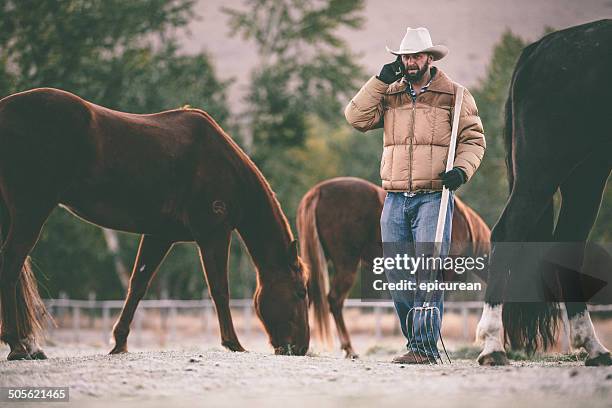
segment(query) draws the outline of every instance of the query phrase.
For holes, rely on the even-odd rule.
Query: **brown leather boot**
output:
[[[401,364],[438,364],[435,358],[421,353],[417,351],[410,351],[402,355],[395,357],[392,361],[392,363]]]

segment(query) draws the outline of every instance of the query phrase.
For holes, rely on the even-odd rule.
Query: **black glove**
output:
[[[404,74],[404,69],[401,61],[401,57],[399,55],[396,60],[383,66],[382,70],[378,76],[378,80],[379,79],[387,84],[391,84],[401,78]]]
[[[439,173],[439,176],[442,177],[442,184],[450,190],[455,190],[464,183],[467,181],[467,177],[463,170],[455,166],[454,168],[447,172],[443,172]]]

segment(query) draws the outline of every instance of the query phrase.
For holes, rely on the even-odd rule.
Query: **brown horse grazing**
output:
[[[350,359],[357,356],[351,344],[342,313],[343,304],[355,281],[358,265],[360,261],[367,267],[371,267],[374,258],[382,256],[380,225],[380,218],[386,192],[383,189],[365,180],[351,177],[340,177],[324,181],[316,185],[305,194],[300,203],[297,214],[297,226],[301,244],[301,256],[308,266],[310,273],[308,281],[309,298],[314,307],[315,324],[321,337],[325,340],[329,339],[329,312],[333,315],[341,343],[341,347]],[[490,230],[478,214],[459,199],[455,197],[455,208],[453,215],[452,243],[466,242],[472,244],[470,251],[477,256],[489,253]],[[327,259],[331,260],[336,270],[327,294],[326,284],[328,278]],[[461,247],[454,244],[451,255],[460,255]]]
[[[478,336],[485,346],[477,361],[483,365],[508,364],[503,339],[515,348],[524,348],[528,351],[552,345],[559,316],[558,302],[564,301],[569,322],[572,347],[584,347],[588,354],[585,365],[612,365],[612,354],[597,338],[586,304],[591,299],[581,291],[581,274],[586,270],[584,260],[586,242],[597,216],[608,177],[612,169],[612,127],[610,123],[612,78],[612,19],[593,22],[551,33],[524,49],[515,67],[506,104],[504,135],[509,186],[509,196],[505,207],[492,232],[493,246],[483,315],[478,326]],[[573,243],[573,267],[569,274],[558,268],[561,297],[547,297],[542,282],[542,269],[526,256],[520,256],[506,244],[515,242]],[[562,199],[558,219],[554,221],[553,196],[559,190]],[[508,296],[512,288],[519,295],[528,289],[535,294],[532,298]],[[537,245],[531,244],[520,249],[533,249]]]
[[[9,359],[46,358],[36,343],[41,331],[40,302],[33,277],[25,261],[52,209],[59,203],[86,221],[108,228],[142,234],[125,304],[113,331],[115,345],[110,354],[126,352],[129,327],[138,304],[163,259],[175,242],[193,241],[197,243],[211,296],[216,306],[223,345],[233,351],[244,351],[235,332],[229,307],[228,252],[231,231],[236,228],[245,243],[257,269],[258,277],[254,300],[256,311],[277,354],[305,354],[309,344],[308,308],[305,274],[289,224],[270,186],[251,160],[206,112],[195,109],[181,109],[146,115],[118,112],[93,104],[67,92],[45,88],[10,95],[0,101],[0,204],[2,243],[0,278],[1,286],[1,340],[10,346]]]

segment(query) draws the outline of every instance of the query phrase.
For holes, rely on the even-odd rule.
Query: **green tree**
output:
[[[491,227],[500,215],[508,194],[508,189],[505,160],[505,149],[503,141],[504,115],[504,108],[512,75],[516,62],[527,42],[509,31],[504,32],[500,40],[496,44],[484,78],[480,80],[479,84],[471,90],[476,101],[485,132],[487,149],[480,167],[474,178],[458,192],[481,216]]]
[[[364,6],[364,1],[334,0],[323,2],[311,0],[246,0],[242,9],[223,9],[230,17],[231,33],[253,42],[258,50],[260,63],[252,73],[247,98],[247,132],[244,144],[255,161],[269,180],[283,205],[285,211],[292,220],[299,198],[312,184],[304,184],[305,180],[311,182],[331,173],[314,169],[312,177],[305,176],[306,170],[300,166],[305,162],[295,157],[308,157],[305,152],[308,135],[312,133],[311,124],[318,122],[337,126],[343,122],[342,108],[365,79],[362,68],[356,63],[356,58],[338,32],[342,28],[356,29],[362,26],[363,18],[360,14]],[[324,138],[329,135],[319,135]]]

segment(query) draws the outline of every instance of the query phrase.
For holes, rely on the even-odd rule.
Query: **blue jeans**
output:
[[[431,256],[436,230],[442,192],[427,192],[419,193],[411,197],[399,192],[387,192],[380,221],[383,246],[383,253],[385,257],[394,257],[399,254],[407,252],[409,256],[414,255],[418,257],[422,255]],[[443,293],[437,292],[427,294],[419,290],[392,290],[391,294],[404,336],[409,340],[407,346],[409,350],[416,351],[428,355],[437,355],[436,345],[440,331],[443,309]],[[452,215],[454,207],[454,193],[450,192],[444,232],[440,253],[441,257],[448,255],[450,247],[452,224]],[[430,300],[429,305],[437,307],[440,312],[439,317],[435,315],[433,320],[415,319],[412,313],[408,316],[410,310],[416,306],[421,306],[425,300]],[[426,272],[413,274],[408,273],[404,270],[386,269],[385,273],[389,283],[405,279],[417,283],[417,276],[422,276]],[[434,278],[429,274],[428,281],[433,282]],[[427,298],[433,295],[433,299]]]

